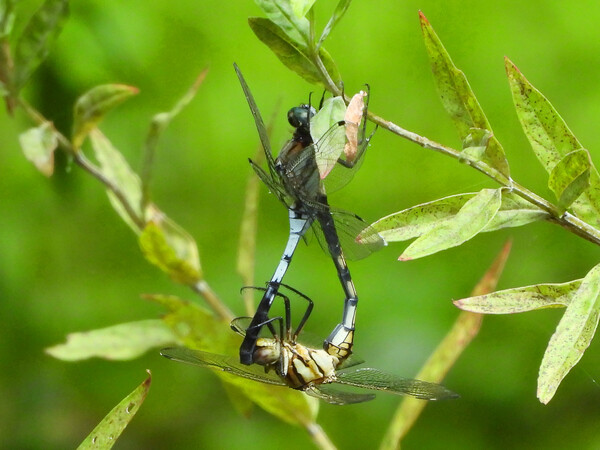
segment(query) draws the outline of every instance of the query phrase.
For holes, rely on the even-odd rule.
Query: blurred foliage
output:
[[[2,220],[1,294],[5,331],[0,356],[2,362],[0,419],[10,433],[0,437],[7,447],[72,448],[95,426],[145,367],[153,369],[153,391],[119,443],[122,448],[168,447],[238,447],[276,448],[284,435],[292,448],[305,448],[306,436],[256,409],[248,422],[234,413],[215,377],[208,373],[171,364],[151,353],[138,360],[118,364],[95,360],[70,365],[48,358],[41,350],[62,340],[66,332],[93,329],[159,315],[162,309],[139,300],[139,292],[171,292],[190,295],[145,263],[127,227],[111,212],[100,185],[57,154],[55,177],[45,179],[22,157],[17,136],[31,125],[17,109],[17,121],[0,120],[4,151],[0,153]],[[110,5],[94,1],[71,5],[71,14],[48,59],[33,76],[23,94],[67,135],[74,99],[94,85],[117,82],[138,86],[142,93],[104,120],[103,129],[137,168],[150,116],[167,109],[207,64],[211,69],[195,100],[162,136],[153,172],[153,200],[197,240],[205,276],[233,311],[241,313],[240,280],[234,269],[248,164],[258,140],[230,63],[239,63],[266,118],[277,103],[293,105],[305,101],[312,87],[287,70],[253,36],[245,20],[261,13],[252,2],[204,3],[185,1]],[[459,141],[436,97],[415,11],[423,9],[454,59],[467,75],[510,161],[513,178],[552,199],[545,176],[521,131],[506,85],[502,56],[508,54],[553,103],[595,159],[593,118],[600,107],[598,41],[594,38],[600,7],[591,1],[566,5],[535,1],[520,5],[474,2],[411,2],[380,4],[354,2],[327,40],[349,92],[368,81],[372,90],[372,110],[412,131],[457,148]],[[548,406],[538,405],[533,388],[542,353],[560,315],[551,310],[519,316],[487,318],[479,337],[445,382],[462,395],[461,401],[431,405],[404,443],[419,448],[464,448],[597,447],[598,352],[593,345]],[[479,236],[462,246],[424,260],[396,263],[400,250],[393,246],[351,267],[362,299],[356,350],[373,365],[410,377],[439,341],[458,313],[449,300],[465,296],[498,250],[504,236],[514,236],[513,252],[500,288],[581,279],[596,262],[592,245],[553,226],[541,223]],[[440,197],[496,186],[478,173],[379,130],[360,174],[334,201],[372,219]],[[319,304],[309,325],[317,335],[333,326],[342,303],[331,262],[313,245],[299,250],[286,282],[300,287]],[[380,439],[397,401],[380,395],[376,403],[344,408],[322,406],[319,420],[339,447],[369,447]],[[258,230],[256,280],[267,280],[287,234],[287,225],[279,204],[262,192]],[[283,114],[274,125],[273,144],[276,148],[290,133]],[[36,1],[18,6],[33,11]],[[23,30],[25,23],[15,22],[15,30]]]

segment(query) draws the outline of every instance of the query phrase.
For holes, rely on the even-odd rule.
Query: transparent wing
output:
[[[211,368],[229,373],[245,378],[269,384],[286,386],[286,383],[275,374],[270,372],[267,374],[261,366],[253,365],[249,366],[241,365],[237,359],[229,356],[214,354],[197,350],[194,350],[183,347],[173,347],[160,350],[160,354],[165,357],[172,360],[198,366]]]
[[[343,405],[360,403],[372,400],[375,398],[375,394],[364,394],[341,391],[334,388],[327,384],[322,384],[318,385],[313,385],[304,390],[307,394],[320,399],[328,403],[336,405]]]
[[[383,372],[373,368],[363,368],[348,372],[341,371],[337,373],[337,382],[343,384],[370,389],[385,391],[395,394],[402,395],[406,395],[426,400],[437,400],[458,398],[458,395],[441,385],[420,380],[404,378]]]
[[[254,119],[255,123],[266,157],[269,169],[271,173],[274,166],[274,162],[271,150],[270,142],[268,136],[268,134],[259,110],[247,84],[238,66],[234,62],[234,67]]]
[[[378,250],[387,245],[386,241],[371,227],[357,215],[346,211],[333,209],[329,211],[334,220],[335,230],[345,257],[350,260],[358,260],[366,257]],[[330,231],[324,230],[317,224],[313,224],[312,228],[323,250],[328,253],[328,246],[324,233],[330,233]]]
[[[249,159],[249,161],[253,169],[259,178],[267,187],[269,191],[273,194],[287,207],[293,202],[290,198],[281,184],[279,183],[277,178],[274,178],[268,174],[259,166]]]

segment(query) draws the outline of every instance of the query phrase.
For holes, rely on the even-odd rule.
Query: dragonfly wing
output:
[[[267,160],[269,167],[274,167],[274,163],[269,140],[267,131],[263,121],[262,117],[250,90],[238,66],[234,62],[234,67],[254,119],[255,123]]]
[[[359,260],[364,258],[384,247],[387,243],[374,228],[370,226],[358,216],[352,213],[341,210],[334,209],[329,211],[334,220],[335,230],[345,257],[350,260]],[[321,226],[315,223],[312,228],[322,249],[327,253],[328,251],[328,244]]]
[[[305,391],[307,394],[320,399],[328,403],[336,405],[343,405],[366,402],[374,399],[376,394],[364,394],[348,392],[343,391],[332,388],[330,384],[321,384],[319,385],[310,385]]]
[[[286,383],[274,373],[265,373],[262,366],[253,365],[249,366],[241,365],[237,359],[229,356],[216,354],[190,349],[183,347],[173,347],[160,350],[160,354],[165,357],[176,361],[198,366],[211,368],[256,381],[269,384],[280,385],[286,385]]]
[[[383,372],[373,368],[363,368],[348,372],[341,371],[337,373],[337,382],[343,384],[369,389],[379,390],[400,395],[406,395],[426,400],[440,400],[445,399],[458,398],[458,395],[441,385],[420,380],[404,378]]]
[[[261,181],[266,185],[270,192],[274,194],[287,208],[292,202],[289,198],[282,185],[277,182],[273,177],[268,174],[259,166],[251,160],[249,160],[250,164]]]

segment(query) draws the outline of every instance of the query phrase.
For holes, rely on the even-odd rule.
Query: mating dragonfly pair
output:
[[[327,386],[333,382],[393,392],[430,400],[455,396],[452,392],[439,385],[392,376],[370,368],[347,371],[352,350],[358,296],[343,254],[358,260],[385,245],[384,240],[355,214],[331,208],[326,195],[348,183],[360,165],[373,133],[366,135],[366,117],[368,101],[363,104],[365,93],[356,94],[350,103],[343,119],[330,124],[318,136],[312,124],[317,122],[317,112],[310,104],[290,109],[287,120],[296,129],[291,139],[274,159],[265,126],[255,101],[237,65],[235,69],[251,110],[266,157],[268,168],[266,172],[250,160],[253,169],[270,190],[288,209],[290,228],[288,240],[280,261],[266,288],[253,318],[235,319],[231,327],[244,338],[240,348],[239,363],[230,357],[181,348],[164,349],[162,355],[172,359],[228,371],[244,377],[272,384],[280,384],[301,390],[335,404],[355,403],[372,399],[374,395],[340,393]],[[332,258],[345,295],[342,320],[325,340],[322,351],[299,344],[296,339],[312,309],[312,302],[297,290],[292,290],[309,301],[309,306],[295,333],[292,332],[289,299],[278,291],[299,242],[311,227],[324,249]],[[283,297],[286,311],[284,334],[283,317],[269,319],[269,312],[276,297]],[[259,338],[263,326],[268,326],[274,338]],[[268,370],[262,372],[252,364],[262,365]],[[279,334],[272,324],[278,321],[280,325]],[[331,112],[325,108],[321,99],[320,111]],[[328,106],[332,108],[335,97]],[[249,324],[241,325],[249,319]]]

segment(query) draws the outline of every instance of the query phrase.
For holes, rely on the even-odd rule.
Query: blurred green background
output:
[[[236,414],[217,378],[208,371],[169,362],[154,351],[132,362],[87,361],[67,364],[47,356],[42,350],[64,340],[66,334],[160,315],[160,308],[139,298],[140,293],[171,293],[193,298],[187,290],[172,283],[143,259],[133,234],[114,213],[100,184],[59,157],[57,174],[46,180],[23,158],[16,138],[29,124],[20,112],[14,121],[2,111],[0,166],[0,315],[3,329],[0,344],[0,445],[4,448],[75,448],[108,411],[144,379],[147,367],[153,371],[153,383],[146,402],[118,442],[116,448],[305,448],[312,445],[304,430],[283,424],[256,407],[250,420]],[[72,14],[50,57],[33,78],[24,96],[68,133],[73,99],[94,85],[116,81],[138,86],[142,92],[108,117],[101,127],[137,169],[141,150],[151,115],[169,109],[206,65],[211,69],[194,102],[175,120],[162,138],[152,191],[157,204],[196,238],[207,281],[236,313],[243,314],[236,263],[239,228],[247,178],[252,173],[246,159],[254,154],[259,139],[231,63],[238,62],[266,119],[280,106],[272,140],[276,149],[291,135],[285,117],[286,108],[306,101],[309,91],[321,92],[287,70],[247,27],[247,17],[262,14],[252,1],[142,1],[112,2],[92,0],[72,3]],[[348,92],[370,83],[372,111],[405,128],[455,148],[461,144],[438,99],[421,39],[417,11],[424,11],[456,63],[466,74],[509,158],[514,179],[551,200],[545,176],[518,125],[504,72],[503,56],[509,56],[534,85],[549,98],[596,161],[600,110],[600,41],[598,34],[600,3],[593,1],[560,2],[434,1],[355,1],[325,44],[341,70]],[[430,404],[404,442],[406,448],[600,448],[600,354],[596,340],[546,407],[535,396],[538,365],[563,310],[551,310],[520,315],[485,317],[482,330],[444,382],[462,395],[461,400]],[[350,267],[360,296],[356,350],[371,366],[412,377],[459,314],[450,300],[467,296],[508,237],[514,239],[513,250],[498,288],[580,279],[597,261],[598,251],[592,245],[551,224],[541,223],[476,237],[465,245],[422,260],[401,263],[396,260],[405,245],[393,245]],[[495,186],[482,175],[465,166],[380,130],[375,136],[362,169],[353,182],[330,199],[333,205],[349,208],[370,221],[412,205],[453,194]],[[299,249],[285,281],[315,299],[316,307],[307,330],[324,337],[341,316],[342,296],[333,265],[315,243]],[[343,407],[321,404],[319,422],[339,448],[372,448],[378,445],[400,399],[381,393],[373,403]],[[281,205],[261,188],[256,279],[259,284],[271,277],[287,236],[287,217]],[[337,2],[321,1],[316,10],[322,26]],[[37,7],[34,1],[20,5],[23,11]]]

